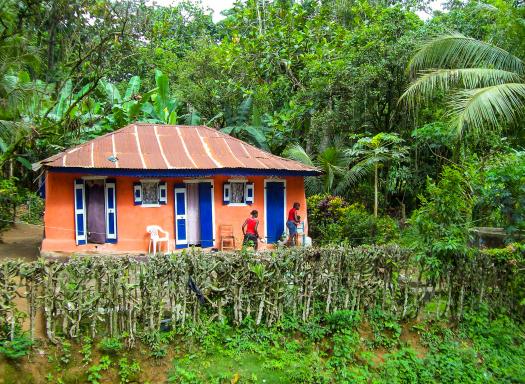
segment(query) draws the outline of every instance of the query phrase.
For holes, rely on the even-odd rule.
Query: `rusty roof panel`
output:
[[[170,168],[168,164],[164,159],[160,150],[155,133],[153,129],[144,132],[140,132],[139,137],[140,146],[142,153],[144,159],[146,164],[146,168],[150,169],[154,169],[154,167],[161,165],[163,169]]]
[[[209,148],[205,147],[201,138],[197,130],[190,129],[180,128],[181,136],[184,141],[190,155],[196,165],[198,169],[207,169],[220,168],[220,162],[218,163],[216,159],[212,158],[209,154]]]
[[[93,143],[91,143],[88,145],[77,147],[69,151],[67,151],[67,155],[65,161],[65,166],[74,167],[93,167],[93,159],[92,154],[95,152],[92,149]]]
[[[242,163],[236,158],[235,154],[230,151],[223,138],[215,136],[204,137],[203,139],[205,143],[210,149],[210,151],[213,157],[220,160],[221,165],[224,167],[233,168],[244,167]]]
[[[134,131],[124,131],[114,135],[115,140],[115,144],[117,155],[119,162],[119,168],[123,168],[138,169],[144,168],[141,158],[141,155],[138,151],[137,143],[135,137]]]
[[[95,143],[94,148],[93,154],[94,162],[94,168],[115,168],[117,164],[107,159],[114,154],[113,153],[112,137],[108,136],[100,140],[92,142]]]
[[[177,130],[170,126],[157,126],[157,135],[158,135],[162,150],[168,162],[172,168],[189,169],[193,169],[197,168],[188,155],[186,149],[184,148],[182,138],[177,132]]]
[[[296,171],[311,174],[319,171],[315,168],[295,161],[278,157],[214,129],[203,126],[180,126],[137,123],[129,125],[116,131],[99,137],[95,139],[43,160],[40,164],[52,167],[112,168],[133,169],[152,169],[156,170],[169,169],[204,169],[208,170],[225,168],[232,169],[236,168]],[[119,159],[115,162],[107,160],[113,154]]]

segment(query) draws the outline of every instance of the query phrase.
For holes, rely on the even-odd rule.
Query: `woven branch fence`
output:
[[[285,249],[256,255],[249,253],[205,253],[195,250],[169,255],[146,258],[95,256],[70,258],[67,262],[47,260],[29,262],[8,261],[0,264],[0,339],[13,337],[23,318],[33,338],[37,321],[45,322],[44,333],[51,342],[57,342],[62,337],[75,338],[88,331],[92,336],[126,334],[131,345],[140,332],[157,331],[166,321],[173,327],[193,326],[200,323],[226,319],[237,325],[249,316],[258,325],[272,325],[289,315],[306,322],[313,317],[340,310],[365,310],[377,306],[401,318],[416,317],[429,301],[437,302],[431,316],[459,319],[467,308],[486,303],[492,308],[505,308],[509,314],[523,317],[523,307],[519,303],[523,288],[523,266],[505,261],[497,262],[482,253],[458,263],[437,279],[432,270],[424,270],[407,250],[393,246],[310,248]]]

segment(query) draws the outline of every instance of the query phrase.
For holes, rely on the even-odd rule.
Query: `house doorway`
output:
[[[199,189],[197,183],[190,183],[186,185],[187,195],[187,227],[188,245],[201,245],[200,222],[199,195]]]
[[[106,242],[106,219],[105,196],[105,189],[104,180],[87,180],[85,184],[86,192],[86,209],[87,213],[86,217],[87,237],[87,243],[102,244]]]
[[[285,181],[265,181],[265,220],[266,238],[268,243],[276,243],[282,236],[285,230]]]
[[[212,247],[214,243],[214,223],[213,200],[213,186],[211,182],[190,182],[175,185],[175,232],[176,248],[184,248],[191,245],[196,245],[205,248]]]

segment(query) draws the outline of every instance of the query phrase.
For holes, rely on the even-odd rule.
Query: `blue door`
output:
[[[268,243],[276,243],[281,237],[285,229],[284,214],[285,216],[285,205],[284,182],[267,182],[265,191],[266,213],[266,237]]]
[[[199,200],[199,217],[200,223],[201,245],[202,248],[208,248],[213,246],[213,213],[212,209],[213,197],[212,193],[213,191],[211,183],[207,182],[202,182],[198,184]]]

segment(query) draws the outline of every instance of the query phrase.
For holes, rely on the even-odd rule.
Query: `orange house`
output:
[[[100,137],[55,155],[38,163],[36,168],[43,167],[45,176],[45,234],[41,250],[43,254],[57,252],[146,253],[151,236],[145,231],[147,225],[157,225],[169,232],[171,248],[183,248],[193,245],[205,248],[220,247],[220,229],[222,225],[233,225],[237,248],[242,244],[242,224],[253,208],[259,211],[259,232],[269,244],[277,242],[285,230],[286,213],[295,201],[301,204],[300,216],[307,229],[304,177],[319,174],[318,169],[273,155],[214,129],[203,126],[181,126],[142,124],[136,123]]]

